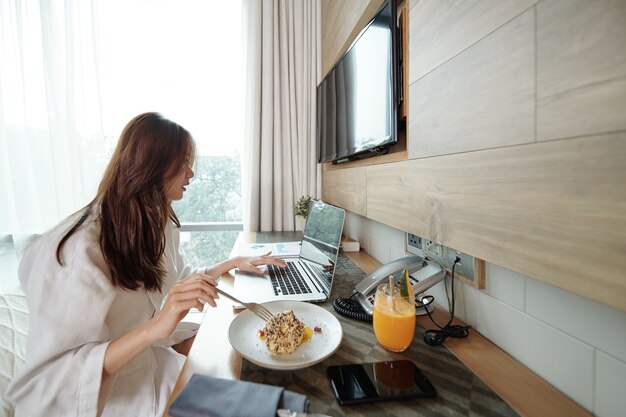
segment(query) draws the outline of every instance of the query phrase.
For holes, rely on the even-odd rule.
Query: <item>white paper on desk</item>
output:
[[[300,241],[294,242],[266,243],[240,243],[238,254],[242,256],[259,256],[271,251],[271,256],[278,257],[288,257],[299,256],[301,245]]]

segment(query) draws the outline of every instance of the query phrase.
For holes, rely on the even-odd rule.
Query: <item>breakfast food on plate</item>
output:
[[[276,354],[288,354],[293,352],[303,343],[310,338],[312,332],[309,327],[296,318],[292,310],[289,310],[275,315],[266,322],[265,328],[260,331],[260,336],[265,338],[265,344],[270,352]]]

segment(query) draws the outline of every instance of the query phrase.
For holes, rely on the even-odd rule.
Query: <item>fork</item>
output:
[[[218,288],[217,286],[213,288],[219,293],[242,305],[256,315],[265,321],[269,320],[273,317],[273,313],[270,312],[267,308],[260,304],[254,302],[250,302],[246,303],[239,300],[233,296]]]

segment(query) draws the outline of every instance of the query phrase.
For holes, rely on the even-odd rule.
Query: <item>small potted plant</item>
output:
[[[303,217],[301,218],[306,219],[308,215],[309,205],[309,204],[311,200],[311,196],[305,195],[306,196],[301,196],[293,208],[294,212],[294,215],[296,216]]]

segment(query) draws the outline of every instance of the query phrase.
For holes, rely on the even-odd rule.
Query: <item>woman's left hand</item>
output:
[[[279,267],[286,267],[285,261],[280,258],[270,256],[271,251],[259,256],[238,256],[234,258],[235,263],[237,268],[241,270],[246,272],[250,272],[260,274],[264,274],[264,270],[258,267],[265,265],[275,265]]]

